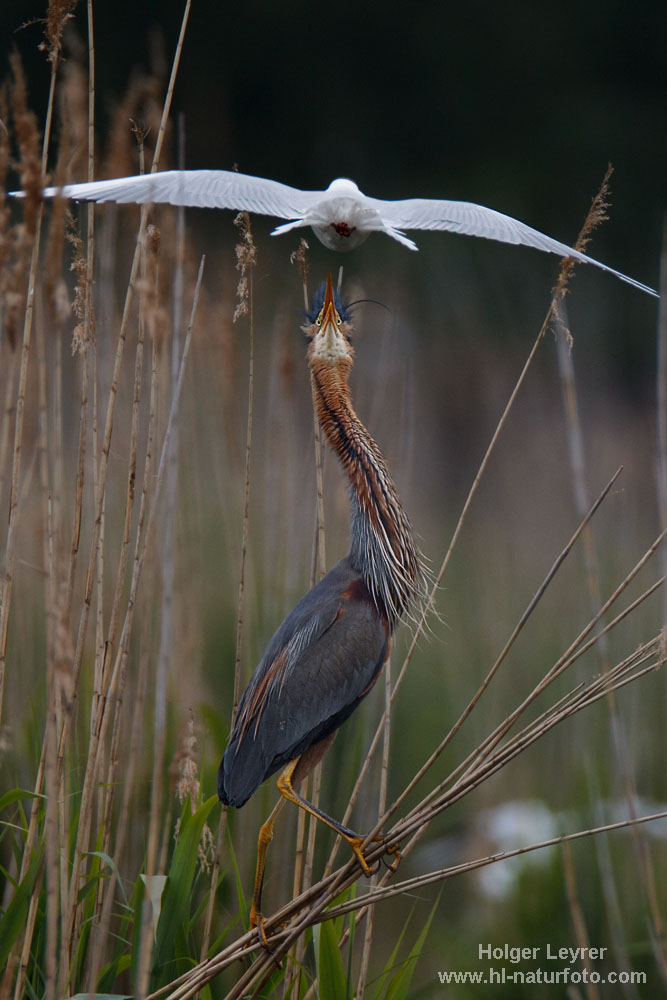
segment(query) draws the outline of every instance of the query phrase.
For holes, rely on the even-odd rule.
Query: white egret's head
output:
[[[368,200],[355,183],[347,178],[339,178],[331,182],[321,201],[310,210],[305,217],[305,222],[311,226],[316,236],[327,248],[339,251],[348,251],[356,248],[366,240],[372,231],[384,228],[377,211],[369,206]]]

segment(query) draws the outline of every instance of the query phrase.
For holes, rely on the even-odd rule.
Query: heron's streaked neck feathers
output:
[[[311,370],[315,386],[319,420],[328,442],[337,453],[349,481],[351,501],[351,541],[349,557],[354,567],[362,575],[379,611],[385,615],[392,629],[408,607],[420,587],[422,573],[411,527],[379,449],[357,416],[351,403],[348,378],[353,363],[344,361],[332,366],[311,358]]]

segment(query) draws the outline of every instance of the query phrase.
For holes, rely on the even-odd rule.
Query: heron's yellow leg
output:
[[[377,871],[377,867],[371,867],[363,854],[362,845],[367,837],[358,834],[337,821],[301,796],[293,789],[292,779],[300,758],[298,758],[288,765],[278,778],[277,787],[284,798],[301,808],[330,827],[347,841],[360,864],[366,876],[369,877]],[[400,853],[397,845],[392,845],[387,852],[396,856],[396,865],[400,859]],[[383,837],[375,837],[371,839],[379,842],[383,841]]]
[[[250,928],[257,928],[262,945],[268,950],[268,943],[261,911],[261,899],[266,862],[266,854],[273,837],[273,832],[275,820],[284,803],[283,798],[277,802],[270,815],[260,829],[258,840],[256,870],[252,901],[249,917]]]

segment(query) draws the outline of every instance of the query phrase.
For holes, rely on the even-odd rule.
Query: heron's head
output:
[[[330,272],[326,284],[322,285],[315,294],[311,311],[308,315],[309,323],[303,328],[310,342],[308,350],[308,359],[311,365],[324,366],[330,368],[342,368],[348,371],[352,365],[354,353],[350,340],[351,329],[348,309],[341,302],[333,287]]]

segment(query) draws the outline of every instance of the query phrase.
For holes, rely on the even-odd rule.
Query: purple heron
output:
[[[278,808],[288,800],[324,822],[348,842],[366,875],[373,873],[361,848],[366,838],[336,821],[300,795],[296,787],[322,757],[342,725],[372,688],[389,654],[392,634],[414,597],[422,591],[423,576],[412,530],[380,451],[353,409],[348,381],[354,357],[347,312],[334,295],[330,277],[316,299],[306,332],[309,339],[308,355],[320,423],[328,444],[336,452],[349,483],[351,535],[349,552],[297,603],[270,640],[244,692],[218,775],[218,792],[223,803],[241,808],[264,780],[280,771],[277,783],[282,798],[260,831],[256,874],[250,920],[265,940],[260,910],[266,853]],[[386,853],[398,853],[391,845]]]

